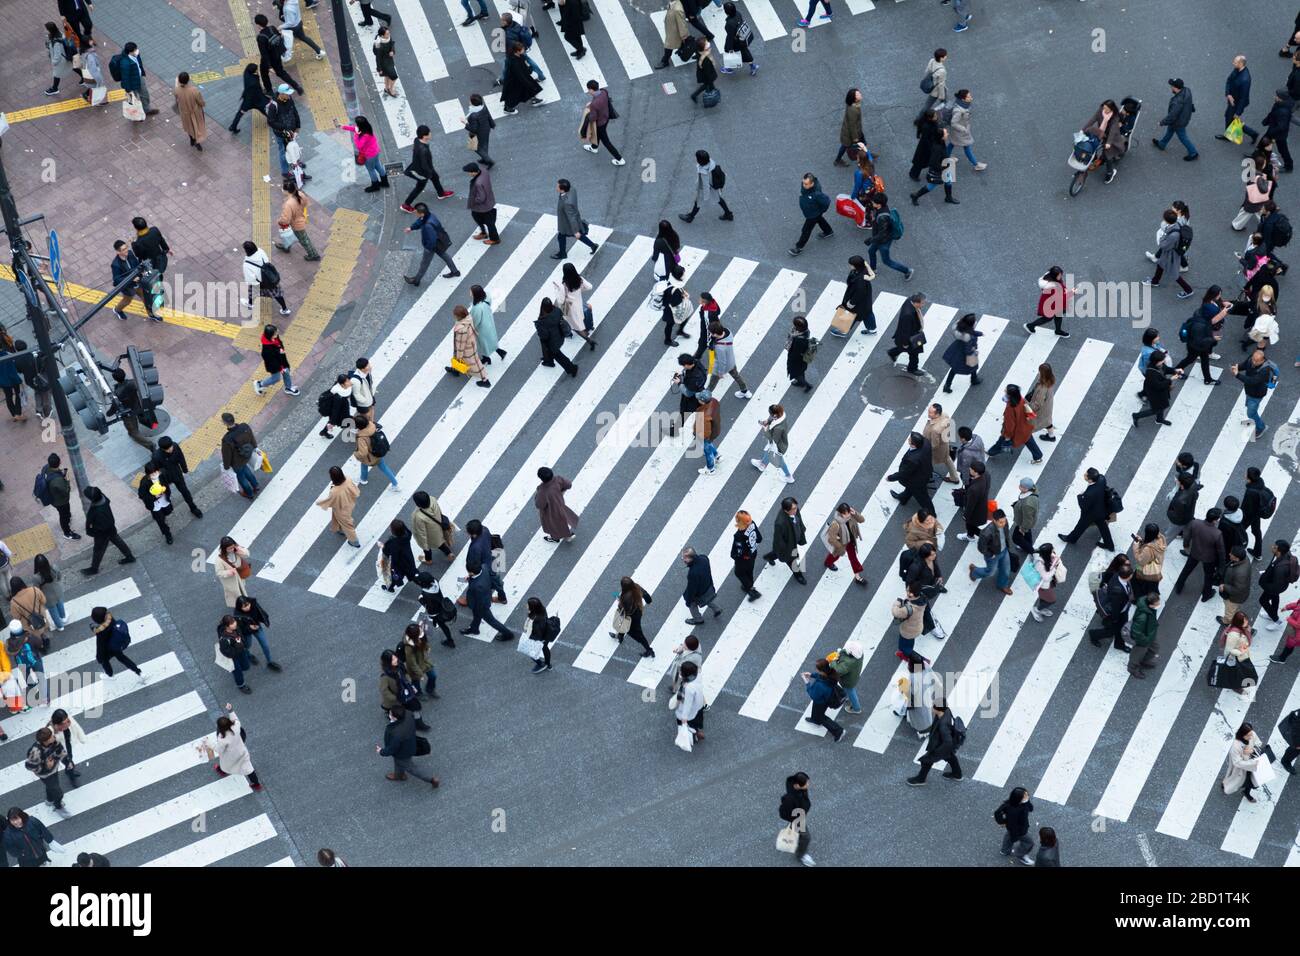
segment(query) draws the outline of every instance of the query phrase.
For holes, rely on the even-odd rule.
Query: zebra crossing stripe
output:
[[[142,596],[133,578],[128,577],[66,601],[65,606],[66,623],[71,624],[88,618],[95,607],[103,606],[111,609]]]
[[[768,720],[795,678],[815,642],[822,633],[848,582],[839,587],[830,575],[823,574],[817,583],[809,600],[801,607],[794,623],[770,659],[739,710],[742,715],[760,720]],[[866,520],[861,531],[860,554],[870,554],[897,502],[888,494],[890,483],[882,478],[862,511]],[[958,311],[954,308],[935,304],[926,309],[922,322],[926,340],[936,343]],[[887,300],[882,296],[876,300],[876,309],[892,318],[904,303],[900,296]],[[955,392],[963,392],[970,384],[967,376],[955,384]],[[878,510],[882,519],[874,520]],[[842,593],[834,592],[837,585]]]
[[[376,81],[376,66],[372,47],[377,28],[361,27],[362,16],[358,6],[349,3],[348,8],[353,27],[363,51],[358,64],[358,72],[369,77],[376,85],[377,98],[381,101],[395,143],[398,148],[404,148],[414,142],[416,123],[400,79],[395,84],[397,97],[384,96],[382,82]]]
[[[255,542],[271,522],[284,508],[293,493],[336,440],[319,436],[317,429],[325,424],[323,417],[287,459],[280,465],[269,483],[265,484],[255,500],[250,502],[229,532],[230,537],[251,551]],[[374,371],[374,383],[377,390],[404,354],[419,338],[460,284],[459,278],[445,279],[438,274],[379,347],[370,353]],[[478,241],[467,239],[454,256],[462,273],[469,274],[490,248]],[[518,207],[498,205],[498,230],[504,230],[519,212]],[[402,401],[400,393],[387,413],[394,415]],[[208,558],[209,565],[215,561],[215,548]]]
[[[771,0],[743,0],[743,6],[748,13],[751,25],[765,42],[785,37],[788,32],[772,5]]]
[[[638,440],[655,410],[663,401],[666,381],[677,368],[676,354],[666,351],[654,368],[643,377],[642,384],[627,403],[623,404],[615,422],[604,431],[591,455],[572,479],[573,487],[565,494],[569,507],[581,516],[600,491],[624,453]],[[517,559],[508,567],[506,584],[507,594],[512,603],[518,603],[530,590],[534,581],[555,552],[556,545],[545,542],[540,527],[533,535]],[[684,271],[684,282],[691,284],[696,270],[708,254],[705,250],[687,246],[681,249],[679,264]],[[647,300],[636,311],[627,324],[634,327],[652,329],[661,314]],[[454,567],[442,578],[444,591],[457,588]],[[737,288],[729,283],[723,291],[729,303]],[[553,599],[548,605],[554,612],[556,605]]]
[[[494,63],[493,54],[477,21],[462,27],[464,11],[456,0],[444,0],[444,6],[460,41],[462,49],[470,66],[481,66]]]
[[[1086,577],[1080,571],[1083,586],[1076,586],[1063,609],[1058,603],[1056,622],[1018,691],[975,774],[975,779],[1003,787],[1048,705],[1094,614],[1093,597],[1086,585]],[[1174,424],[1159,428],[1135,475],[1165,475],[1197,421],[1210,391],[1206,386],[1190,383],[1183,387],[1167,416]],[[1125,509],[1112,529],[1112,535],[1122,543],[1139,528],[1151,506],[1162,482],[1132,483],[1125,493]],[[1132,392],[1126,389],[1111,407],[1126,409],[1129,415],[1136,410]],[[1109,432],[1099,431],[1097,441],[1115,437]]]
[[[1220,849],[1253,859],[1275,809],[1280,805],[1282,795],[1290,776],[1279,766],[1277,776],[1271,783],[1255,790],[1256,802],[1252,804],[1242,798]],[[1268,741],[1276,755],[1283,756],[1288,745],[1277,726],[1280,721],[1300,706],[1300,676],[1294,682]]]
[[[449,77],[449,73],[427,17],[419,0],[394,0],[394,5],[402,25],[406,41],[420,66],[423,79],[428,82]]]
[[[80,852],[95,852],[107,855],[127,846],[156,835],[171,827],[188,823],[201,816],[252,793],[246,779],[241,776],[229,776],[154,806],[65,844],[65,858],[72,862]]]
[[[558,381],[569,381],[562,370],[535,366],[527,381],[511,395],[511,407],[521,411],[505,416],[480,440],[442,492],[436,496],[443,514],[459,515],[478,486],[480,478],[494,468],[528,424]],[[599,364],[580,373],[576,390],[563,404],[563,413],[557,416],[548,434],[566,435],[560,450],[571,440],[636,352],[627,346],[642,330],[629,325],[620,330],[618,339],[601,343]],[[615,269],[600,282],[589,301],[594,315],[600,317],[595,326],[597,332],[609,329],[608,314],[647,259],[650,240],[639,237],[617,262]],[[527,461],[517,469],[509,489],[498,496],[496,509],[508,501],[513,512],[505,524],[483,521],[492,533],[503,536],[510,522],[531,498],[538,466],[555,464],[559,456],[544,458],[541,454],[550,450],[547,440],[535,443]],[[375,582],[361,601],[361,606],[385,612],[396,599],[396,593],[390,593]],[[566,349],[583,355],[587,343],[575,334]]]
[[[743,485],[751,485],[741,500],[759,522],[778,503],[787,488],[774,467],[754,477],[745,453],[762,436],[757,414],[746,420],[738,420],[732,428],[734,452],[729,449],[719,466],[729,469],[719,474],[697,478],[697,488],[685,497],[659,536],[670,546],[673,530],[697,526],[728,479],[740,469]],[[813,447],[882,336],[846,340],[823,378],[791,423],[786,461],[796,475],[806,452]],[[806,526],[815,535],[820,515],[828,513],[840,499],[827,503],[821,499],[843,493],[890,418],[887,411],[865,405],[856,427],[851,429],[807,499],[799,498]],[[662,679],[672,661],[671,650],[693,631],[675,605],[652,642],[658,656],[640,660],[628,680],[641,686],[654,687]],[[732,627],[729,621],[721,638],[711,648],[701,673],[706,694],[716,697],[756,632]],[[812,334],[824,338],[844,293],[844,285],[834,282],[824,290],[806,317]],[[717,586],[725,581],[735,525],[728,519],[708,555]],[[792,387],[782,362],[773,368],[759,390],[769,390],[776,402]],[[782,566],[778,586],[766,569],[761,575],[772,591],[757,603],[744,602],[740,607],[753,609],[759,603],[773,604],[790,573]],[[764,399],[757,408],[771,403]]]
[[[1234,735],[1245,719],[1271,666],[1268,657],[1275,652],[1282,634],[1282,629],[1272,630],[1264,626],[1268,616],[1261,611],[1255,618],[1251,644],[1251,659],[1258,671],[1258,684],[1240,693],[1226,689],[1219,691],[1191,754],[1167,803],[1156,829],[1162,833],[1188,840],[1210,792],[1222,793],[1216,782],[1223,770]],[[1281,487],[1272,483],[1281,480],[1285,483],[1283,467],[1276,458],[1270,457],[1265,473],[1280,502],[1283,494]],[[1294,600],[1298,591],[1294,585],[1287,591],[1287,597]],[[1293,548],[1300,549],[1300,534],[1292,542]],[[1278,767],[1279,776],[1286,773]],[[1211,646],[1212,654],[1219,648]]]
[[[43,657],[45,673],[50,675],[70,673],[75,667],[93,665],[96,660],[96,638],[92,637],[68,645]],[[161,635],[161,626],[151,613],[127,623],[133,646]]]
[[[999,603],[997,610],[968,659],[956,684],[947,690],[946,699],[953,713],[969,725],[978,713],[979,702],[983,700],[1025,622],[1036,595],[1029,589],[1017,588],[1014,595]],[[1088,338],[1084,343],[1066,375],[1060,381],[1054,397],[1053,419],[1057,429],[1063,432],[1071,425],[1085,397],[1096,393],[1098,376],[1112,347],[1111,343]],[[1102,419],[1098,435],[1107,430],[1113,439],[1107,446],[1094,442],[1085,459],[1107,469],[1127,432],[1120,410]],[[1053,518],[1035,534],[1038,541],[1055,543],[1055,535],[1072,527],[1077,517],[1059,504]],[[1141,383],[1135,367],[1121,385],[1121,394],[1137,388]],[[1052,454],[1059,442],[1043,445],[1045,457]]]
[[[204,713],[205,709],[197,693],[189,692],[88,734],[85,742],[74,749],[78,767],[86,767],[91,759],[112,751],[152,733]],[[25,767],[25,759],[0,769],[0,795],[5,795],[34,781],[33,774]]]
[[[1168,665],[1162,668],[1156,686],[1095,812],[1110,819],[1127,820],[1197,675],[1197,667],[1188,668]],[[1126,655],[1106,653],[1035,794],[1064,805],[1129,680]],[[1239,424],[1232,415],[1223,426],[1203,464],[1201,493],[1206,501],[1219,502],[1247,443]],[[1166,661],[1200,661],[1218,632],[1214,618],[1221,610],[1218,600],[1205,604],[1197,602],[1172,654],[1166,654]],[[1165,560],[1160,592],[1162,604],[1159,616],[1163,618],[1175,582],[1188,561],[1172,543]],[[1289,479],[1284,474],[1281,485],[1269,484],[1280,501]],[[1132,741],[1145,735],[1145,746],[1137,748]]]
[[[383,475],[377,472],[372,476],[384,490],[378,494],[357,526],[357,536],[363,546],[355,549],[343,543],[308,589],[314,593],[335,597],[357,568],[374,560],[372,548],[386,532],[391,522],[409,502],[409,495],[423,483],[446,451],[450,448],[488,398],[489,391],[475,387],[466,377],[456,399],[425,434],[398,471],[398,486],[405,485],[403,493],[394,492]],[[502,383],[508,370],[535,334],[530,317],[537,314],[540,300],[550,289],[550,285],[562,272],[558,264],[541,287],[518,313],[500,338],[500,348],[508,353],[492,365],[493,377]],[[555,218],[548,215],[543,218],[507,262],[507,268],[522,275],[549,242],[547,231],[554,236]],[[434,375],[452,346],[449,340],[443,349],[430,355],[421,374]],[[606,227],[592,226],[590,232],[593,239],[603,242],[611,232]],[[580,269],[591,255],[584,245],[577,264]]]
[[[449,328],[438,345],[431,349],[425,361],[405,387],[401,388],[391,406],[385,410],[380,422],[391,441],[398,437],[419,411],[428,397],[444,378],[441,373],[447,357],[454,349],[453,332]],[[329,512],[314,505],[314,499],[293,529],[257,574],[269,580],[282,582],[329,524]],[[532,258],[546,247],[553,234],[553,218],[543,217],[533,227],[488,287],[494,300],[503,302],[528,269]],[[359,481],[360,463],[350,454],[342,465],[346,476]],[[343,544],[334,560],[341,561],[348,556],[340,552],[359,550]],[[359,561],[366,550],[364,546],[354,557]],[[386,483],[381,473],[376,476]],[[328,484],[321,494],[327,494]]]
[[[580,59],[566,57],[577,78],[579,87],[585,94],[586,82],[594,79],[602,90],[608,85],[596,59],[595,51],[589,42],[584,42],[584,47],[588,52]],[[540,11],[535,18],[549,21],[556,37],[561,41],[562,47],[565,42],[558,25],[559,7],[557,4],[554,17],[547,15],[545,10]],[[542,62],[535,53],[541,45],[535,42],[529,53],[545,71],[549,81],[553,83],[553,79],[548,68]],[[500,12],[507,12],[509,8],[509,0],[494,0]],[[556,99],[559,95],[557,87]]]
[[[636,36],[620,0],[591,0],[595,7],[624,68],[629,80],[648,75],[652,72],[652,68]]]
[[[294,865],[292,858],[287,856],[267,865],[269,867],[293,867]]]
[[[274,838],[276,832],[267,814],[260,814],[255,817],[204,838],[192,844],[142,864],[146,867],[204,867],[228,858],[242,851]]]

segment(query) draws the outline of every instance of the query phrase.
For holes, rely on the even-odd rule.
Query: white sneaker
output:
[[[1044,619],[1041,613],[1037,609],[1031,608],[1030,610],[1030,614],[1033,619],[1038,622],[1042,622]]]
[[[598,147],[587,144],[584,144],[582,148],[589,152],[594,154],[598,152]]]
[[[326,57],[326,52],[322,50],[316,54],[316,60],[324,60]]]
[[[1267,628],[1272,631],[1275,631],[1279,629],[1284,625],[1281,619],[1277,621],[1269,621],[1266,625]]]
[[[752,397],[752,392],[747,390],[742,391],[737,390],[734,394],[736,398],[741,399],[748,399]]]
[[[806,853],[799,857],[799,862],[806,867],[811,867],[816,866],[816,861],[808,854]]]
[[[784,483],[789,484],[794,483],[795,479],[791,473],[790,475],[784,475],[783,478]]]
[[[956,537],[959,541],[968,542],[975,540],[975,538],[971,536],[964,533],[958,533]]]
[[[1051,617],[1055,614],[1051,609],[1043,609],[1040,613],[1045,617]]]
[[[716,469],[702,467],[697,470],[698,474],[703,475],[713,475],[716,473]]]
[[[978,172],[987,169],[988,164],[981,162],[974,165],[974,170]]]
[[[1211,353],[1210,358],[1215,361],[1221,360],[1221,356],[1217,353]]]
[[[760,459],[751,459],[750,462],[752,466],[753,466],[761,472],[764,471],[766,466],[764,464]]]
[[[611,160],[611,164],[617,167],[620,167],[626,165],[626,160],[622,158]]]
[[[252,383],[252,387],[256,395],[260,397],[265,393],[263,389],[258,381],[254,380]]]
[[[356,484],[364,486],[368,483],[368,479],[358,479]]]
[[[1158,262],[1156,255],[1148,250],[1145,255],[1148,260],[1154,263]]]

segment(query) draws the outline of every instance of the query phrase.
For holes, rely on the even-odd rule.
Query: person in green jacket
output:
[[[1132,643],[1127,669],[1132,676],[1139,679],[1145,679],[1145,669],[1153,668],[1158,658],[1156,639],[1158,625],[1156,612],[1161,602],[1158,591],[1140,596],[1136,601],[1130,626],[1130,639]]]
[[[831,663],[832,668],[839,676],[839,682],[846,694],[847,700],[845,708],[848,713],[859,715],[862,711],[856,687],[859,681],[864,661],[864,649],[859,641],[848,641],[837,652]]]

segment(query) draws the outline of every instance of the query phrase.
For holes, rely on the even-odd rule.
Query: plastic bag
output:
[[[694,736],[691,730],[686,724],[682,723],[677,725],[676,737],[674,743],[680,749],[686,752],[692,752],[693,748]]]
[[[1243,142],[1244,132],[1244,125],[1240,116],[1235,116],[1229,124],[1224,133],[1224,137],[1235,144],[1239,145]]]
[[[123,116],[129,120],[137,122],[141,122],[145,120],[145,111],[141,101],[137,95],[129,92],[123,101],[122,110]]]
[[[265,473],[271,473],[273,470],[272,466],[266,454],[259,449],[259,453],[261,456],[260,470]]]
[[[223,484],[230,493],[237,494],[240,490],[238,480],[233,469],[222,469],[221,476]]]

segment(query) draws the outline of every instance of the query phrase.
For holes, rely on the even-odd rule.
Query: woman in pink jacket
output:
[[[351,133],[357,164],[364,165],[371,179],[371,185],[365,188],[364,192],[375,192],[382,188],[389,188],[387,173],[379,159],[380,151],[379,142],[369,121],[363,116],[357,116],[354,121],[354,125],[340,125],[336,123],[337,128]]]

